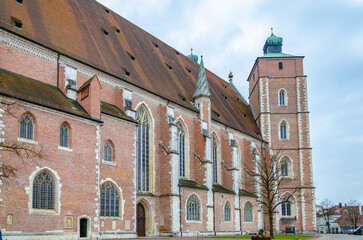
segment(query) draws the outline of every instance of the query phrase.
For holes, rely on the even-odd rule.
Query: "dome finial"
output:
[[[192,53],[193,49],[192,47],[191,50],[191,54],[187,56],[187,57],[196,62],[198,62],[198,56],[197,55],[193,55],[193,51]]]
[[[271,27],[271,34],[273,34],[273,27]]]

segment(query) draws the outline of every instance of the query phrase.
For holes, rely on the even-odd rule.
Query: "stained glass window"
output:
[[[113,151],[111,143],[108,141],[104,143],[103,159],[105,161],[109,161],[110,163],[113,159]]]
[[[286,160],[284,159],[281,163],[281,175],[284,176],[288,176],[288,164]]]
[[[150,125],[148,117],[144,108],[140,108],[136,114],[136,118],[138,122],[137,136],[137,190],[142,191],[149,191],[149,131]]]
[[[119,217],[120,215],[120,205],[119,207],[120,201],[120,197],[118,192],[115,188],[113,184],[109,182],[105,182],[101,187],[101,192],[100,213],[101,217]]]
[[[285,97],[286,95],[285,90],[280,90],[279,97],[279,105],[284,106],[285,104]]]
[[[224,221],[231,221],[231,206],[229,202],[226,202],[224,210]]]
[[[32,203],[33,209],[37,209],[52,210],[54,209],[54,195],[55,185],[54,180],[50,173],[48,171],[44,170],[39,173],[35,178],[33,182],[33,201]]]
[[[281,204],[281,210],[282,216],[291,216],[291,204],[289,202]]]
[[[33,138],[34,131],[33,122],[32,118],[27,114],[23,116],[20,125],[20,137],[23,138],[32,140]]]
[[[212,142],[212,160],[213,176],[213,182],[216,183],[217,183],[218,179],[218,174],[217,157],[217,140],[215,135],[213,135]]]
[[[192,195],[188,198],[187,203],[187,220],[198,221],[200,221],[200,204],[198,198],[194,195]]]
[[[283,139],[287,139],[287,123],[284,121],[282,121],[280,125],[280,138]]]
[[[178,131],[178,150],[179,154],[180,172],[180,177],[185,177],[186,175],[186,171],[185,152],[185,133],[183,127],[180,122],[177,123]]]
[[[63,123],[60,128],[60,146],[65,147],[69,147],[69,130],[68,126],[64,123]]]
[[[286,202],[288,203],[283,203],[281,204],[282,210],[282,216],[291,216],[291,206],[290,202]]]
[[[249,202],[247,202],[244,207],[244,222],[251,222],[253,221],[252,208],[252,204]]]

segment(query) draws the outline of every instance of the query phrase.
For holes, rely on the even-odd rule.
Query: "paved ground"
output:
[[[354,235],[340,234],[324,234],[318,239],[321,240],[363,240],[363,235],[358,236]]]
[[[357,236],[353,235],[341,234],[322,234],[322,235],[309,239],[320,240],[363,240],[363,235]],[[204,238],[200,237],[199,238],[195,237],[176,237],[170,238],[166,237],[148,238],[142,237],[144,238],[130,239],[127,240],[219,240],[205,237]],[[219,239],[222,240],[228,240],[227,238],[225,239]],[[237,239],[232,239],[235,240]]]

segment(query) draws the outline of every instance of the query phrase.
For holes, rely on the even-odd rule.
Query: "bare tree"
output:
[[[351,223],[354,227],[355,229],[357,228],[357,224],[359,220],[359,213],[360,213],[359,209],[361,204],[359,201],[351,199],[347,204],[344,211],[343,211],[347,216]]]
[[[43,157],[41,147],[35,146],[30,145],[26,143],[15,142],[5,141],[2,131],[0,134],[0,151],[1,155],[8,153],[10,157],[0,159],[0,180],[4,180],[17,177],[17,173],[18,169],[15,167],[14,160],[13,162],[10,160],[15,159],[18,163],[20,159],[24,166],[26,166],[25,159],[32,159],[32,163],[36,164],[34,159],[38,159]],[[18,116],[16,116],[14,108],[16,107],[18,101],[14,100],[0,99],[0,114],[4,117],[10,117],[14,119],[14,120],[18,120]]]
[[[281,166],[278,162],[282,152],[281,150],[272,150],[262,143],[258,149],[254,149],[254,153],[255,157],[254,162],[254,167],[249,168],[245,166],[245,170],[250,178],[248,179],[256,186],[254,190],[255,194],[258,196],[257,203],[263,207],[268,215],[269,228],[271,237],[274,237],[274,215],[281,204],[292,202],[293,195],[299,190],[299,187],[291,187],[291,185],[287,188],[285,184],[290,180],[281,176]],[[288,189],[290,194],[287,194],[282,197],[281,195],[283,191],[287,190]],[[255,156],[259,155],[259,159]]]
[[[328,229],[328,233],[330,233],[330,223],[331,219],[334,214],[334,203],[330,200],[326,198],[320,202],[319,207],[319,216],[324,218],[322,219],[326,220],[325,221],[327,225]]]

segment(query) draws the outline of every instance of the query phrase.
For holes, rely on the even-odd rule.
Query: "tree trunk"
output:
[[[274,238],[273,227],[273,216],[272,212],[269,212],[269,219],[270,233],[271,237]]]

